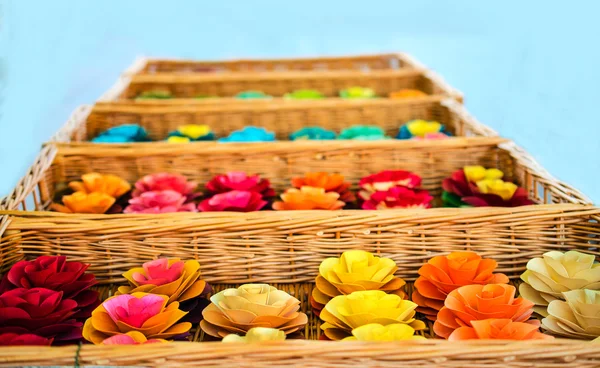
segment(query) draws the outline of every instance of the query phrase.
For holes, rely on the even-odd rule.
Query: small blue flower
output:
[[[106,130],[96,137],[91,140],[92,142],[101,143],[116,143],[139,142],[149,141],[147,133],[145,129],[137,124],[124,124]]]
[[[219,142],[260,142],[275,141],[275,133],[267,131],[265,128],[261,128],[252,126],[248,126],[240,130],[232,132],[228,137],[219,139]]]
[[[311,127],[306,127],[299,130],[290,135],[290,140],[331,140],[336,138],[336,133],[317,126]]]

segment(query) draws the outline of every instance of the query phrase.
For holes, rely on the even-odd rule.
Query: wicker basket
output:
[[[416,69],[426,69],[423,65],[412,57],[404,53],[385,53],[381,54],[334,57],[289,58],[275,59],[250,59],[205,61],[178,59],[152,58],[140,57],[124,72],[128,74],[187,73],[196,73],[253,72],[288,71],[358,70],[363,71],[377,70]]]
[[[290,134],[304,127],[315,125],[338,132],[345,128],[359,124],[377,125],[383,128],[389,136],[395,137],[400,125],[412,119],[436,120],[442,122],[454,136],[497,136],[496,132],[477,121],[467,112],[465,108],[453,100],[432,96],[424,99],[398,100],[383,99],[352,101],[337,100],[305,101],[285,101],[265,103],[257,103],[241,102],[234,105],[212,104],[199,105],[141,106],[132,102],[123,103],[113,102],[96,104],[90,112],[90,107],[81,107],[52,140],[60,142],[85,142],[109,128],[122,124],[137,123],[146,128],[151,139],[156,140],[166,139],[168,133],[175,130],[182,124],[208,124],[218,137],[224,137],[234,131],[249,125],[260,126],[276,133],[277,140],[288,140]],[[340,142],[328,142],[328,144],[336,144]],[[88,145],[97,145],[88,141]]]

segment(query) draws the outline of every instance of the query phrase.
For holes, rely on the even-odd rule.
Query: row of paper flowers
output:
[[[384,140],[391,139],[381,127],[374,125],[354,125],[341,131],[339,135],[334,131],[317,126],[304,127],[291,134],[288,138],[293,141],[300,140]],[[400,126],[395,138],[403,140],[408,139],[425,140],[446,139],[450,134],[444,125],[436,121],[419,120],[410,121]],[[121,143],[144,142],[150,141],[147,130],[137,124],[124,124],[107,129],[90,140],[96,143]],[[201,141],[212,141],[218,138],[208,125],[186,124],[178,127],[175,131],[169,132],[166,141],[172,143],[185,143]],[[275,133],[261,127],[247,126],[239,130],[232,132],[226,137],[219,138],[218,142],[271,142],[276,140]]]
[[[69,188],[74,192],[62,196],[61,203],[54,203],[50,206],[57,211],[68,213],[149,213],[229,211],[246,212],[264,210],[276,195],[268,180],[256,175],[248,175],[242,172],[231,172],[223,175],[217,175],[205,185],[206,195],[198,191],[198,184],[187,180],[183,175],[160,173],[146,176],[136,182],[133,189],[129,183],[117,176],[92,173],[83,175],[81,181],[69,182]],[[280,195],[280,199],[273,202],[271,206],[273,210],[334,210],[359,207],[366,210],[402,208],[430,208],[434,197],[426,189],[420,189],[421,177],[408,171],[395,170],[382,172],[361,178],[357,195],[351,189],[351,183],[344,181],[343,175],[320,172],[312,173],[291,179],[292,187]],[[503,172],[497,169],[486,169],[480,166],[467,166],[443,181],[442,203],[446,207],[485,206],[503,206],[510,207],[532,204],[525,190],[513,183],[502,180]]]
[[[356,86],[340,90],[338,94],[340,98],[347,99],[365,99],[383,97],[377,95],[376,91],[371,88]],[[298,89],[283,95],[283,99],[296,100],[314,100],[327,98],[327,96],[319,91],[314,89]],[[155,89],[144,91],[139,93],[136,99],[141,100],[168,99],[177,98],[168,89]],[[421,98],[429,95],[421,90],[405,88],[389,93],[386,97],[394,99],[413,98]],[[257,90],[246,90],[236,94],[234,98],[247,100],[252,99],[271,99],[273,96]],[[203,99],[217,99],[219,96],[208,94],[197,94],[192,98]]]
[[[553,251],[529,261],[519,289],[520,298],[506,275],[496,272],[497,263],[472,252],[459,252],[434,257],[422,266],[410,300],[404,289],[405,281],[394,275],[398,268],[394,260],[359,250],[346,251],[338,258],[327,258],[321,264],[306,308],[321,319],[322,339],[340,340],[387,341],[422,339],[427,326],[417,313],[433,322],[432,335],[448,340],[493,339],[513,340],[546,339],[556,336],[591,340],[600,336],[600,267],[594,256],[573,251],[564,253]],[[0,282],[0,345],[60,345],[77,343],[83,339],[96,344],[132,344],[165,342],[169,340],[189,340],[192,326],[198,323],[205,334],[226,341],[250,341],[283,340],[288,336],[300,338],[309,318],[301,309],[301,300],[268,284],[247,284],[212,294],[212,287],[202,280],[198,261],[160,258],[123,273],[129,284],[118,287],[115,295],[100,301],[99,293],[92,288],[98,283],[93,274],[86,272],[89,265],[68,260],[63,256],[42,256],[32,261],[21,261],[15,264]],[[533,318],[534,312],[543,319]]]

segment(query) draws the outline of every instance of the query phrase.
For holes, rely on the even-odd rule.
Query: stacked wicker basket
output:
[[[600,226],[600,212],[583,194],[554,178],[521,149],[475,119],[461,104],[463,96],[413,59],[400,53],[366,56],[285,60],[254,60],[214,62],[139,59],[94,106],[81,106],[43,149],[28,173],[0,204],[0,265],[3,272],[18,260],[44,255],[66,255],[73,260],[91,263],[90,271],[100,279],[103,296],[115,291],[114,283],[123,281],[122,273],[142,262],[164,256],[199,260],[204,278],[219,290],[228,285],[252,282],[271,283],[297,297],[310,318],[303,335],[309,340],[319,339],[319,320],[309,312],[308,299],[321,260],[350,249],[364,249],[396,260],[399,276],[414,282],[420,265],[433,256],[459,250],[473,250],[498,262],[500,270],[516,282],[529,259],[547,251],[574,249],[596,255]],[[235,170],[257,173],[271,180],[276,190],[286,189],[292,177],[311,171],[339,172],[354,183],[365,175],[386,169],[406,169],[423,176],[423,186],[437,196],[440,181],[459,168],[475,164],[498,168],[526,190],[536,205],[513,208],[477,208],[369,211],[269,211],[249,213],[184,213],[151,215],[83,215],[55,213],[48,210],[58,190],[89,171],[116,174],[131,182],[144,175],[162,171],[175,172],[202,183],[219,173]],[[438,340],[403,343],[292,341],[254,345],[223,344],[215,342],[128,346],[0,347],[0,365],[104,365],[177,366],[188,364],[208,366],[335,366],[362,365],[391,366],[428,365],[451,367],[471,366],[483,362],[499,366],[593,366],[600,362],[600,350],[590,343],[557,339],[539,342],[482,341],[454,343]],[[102,130],[134,120],[159,137],[183,123],[210,124],[221,136],[248,125],[266,127],[281,138],[317,119],[322,127],[337,130],[360,123],[378,125],[390,133],[398,128],[398,122],[416,118],[443,120],[456,138],[439,141],[332,141],[325,145],[315,141],[217,144],[207,141],[178,145],[159,142],[103,145],[86,142]],[[332,98],[315,101],[239,101],[229,97],[252,88],[276,95],[299,88],[317,88],[330,97],[336,90],[355,85],[370,87],[382,95],[398,88],[417,88],[429,94],[426,98],[401,100],[384,99],[351,101]],[[177,98],[170,101],[137,101],[130,98],[149,88],[169,89]],[[217,102],[188,98],[201,93],[222,96]],[[200,342],[203,337],[198,331],[193,339]],[[210,67],[215,73],[197,73]]]

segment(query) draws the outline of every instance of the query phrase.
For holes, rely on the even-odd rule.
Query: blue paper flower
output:
[[[290,140],[331,140],[336,138],[336,132],[330,131],[320,127],[315,126],[311,127],[306,127],[299,130],[290,135]]]
[[[376,126],[364,125],[357,125],[352,127],[344,129],[337,138],[339,139],[344,140],[381,140],[390,139],[390,137],[386,136],[384,130],[380,127]]]
[[[124,124],[109,129],[103,132],[98,136],[92,139],[91,141],[97,143],[117,143],[140,142],[149,141],[147,133],[145,129],[137,124]]]
[[[261,128],[252,126],[248,126],[240,130],[232,132],[228,137],[219,139],[219,142],[258,142],[275,141],[275,133],[267,131],[265,128]]]

